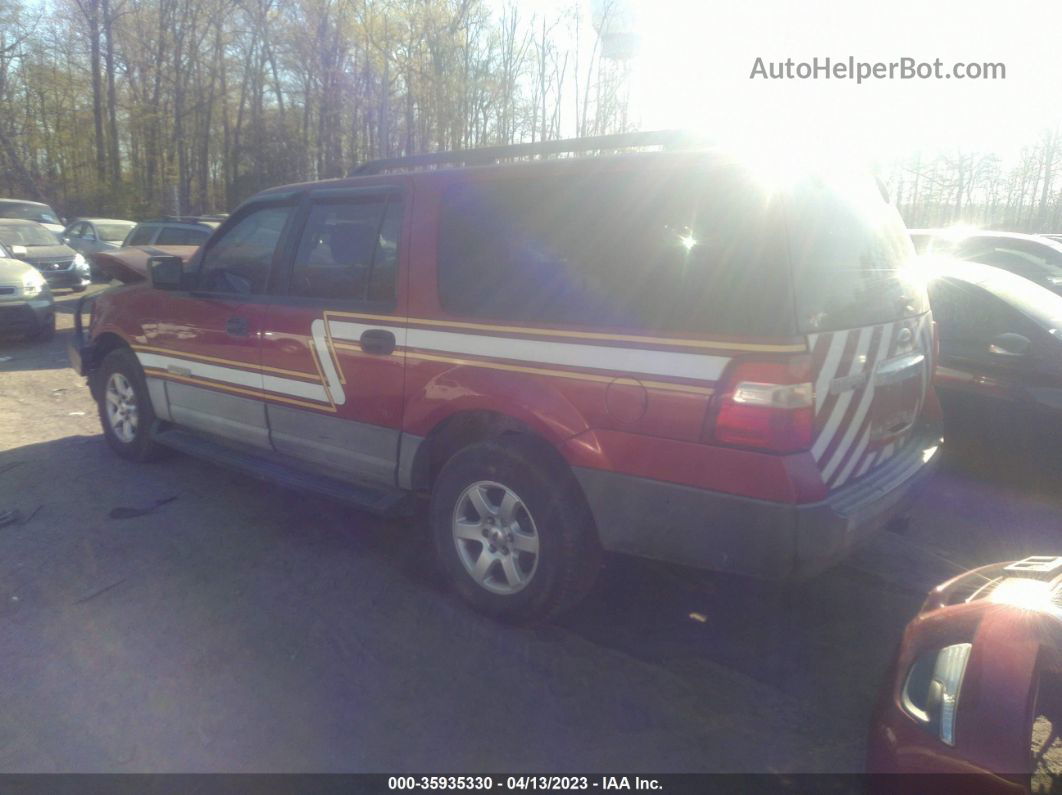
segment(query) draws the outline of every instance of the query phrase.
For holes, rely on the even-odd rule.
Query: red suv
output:
[[[381,512],[409,510],[416,493],[431,494],[431,527],[442,566],[463,596],[487,613],[516,620],[546,617],[573,603],[592,583],[602,549],[763,577],[796,578],[820,571],[897,513],[928,471],[940,444],[939,409],[930,384],[933,331],[924,290],[901,270],[914,251],[902,223],[869,181],[810,178],[771,187],[732,157],[708,151],[668,151],[497,164],[538,150],[524,147],[380,161],[346,179],[269,189],[244,203],[187,262],[161,256],[151,263],[151,282],[112,289],[95,300],[87,335],[79,331],[71,361],[91,381],[108,443],[124,457],[144,461],[163,446],[202,455],[291,486],[324,492]],[[580,146],[613,149],[623,142],[611,137]],[[466,167],[439,168],[448,157]]]

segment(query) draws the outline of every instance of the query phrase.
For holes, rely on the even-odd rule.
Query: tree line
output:
[[[47,5],[0,0],[0,195],[50,201],[62,214],[137,217],[160,214],[224,212],[260,189],[277,184],[342,176],[355,164],[379,157],[623,131],[629,128],[625,66],[602,57],[597,34],[576,3],[552,14],[529,14],[515,3],[489,4],[484,0],[54,0]]]
[[[910,228],[949,226],[953,224],[969,224],[984,228],[1025,232],[1062,232],[1062,181],[1058,178],[1062,163],[1062,130],[1046,129],[1036,141],[1022,148],[1013,163],[1006,163],[998,154],[960,150],[930,155],[917,154],[886,167],[882,176],[892,198]]]

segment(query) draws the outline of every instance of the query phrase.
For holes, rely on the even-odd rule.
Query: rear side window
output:
[[[543,177],[494,179],[453,185],[444,195],[438,243],[438,279],[441,305],[452,314],[523,322],[624,328],[643,332],[784,335],[792,333],[792,301],[779,225],[772,204],[747,178],[726,169],[677,175],[648,169],[639,171],[583,172],[570,178]]]
[[[147,245],[151,243],[157,227],[153,226],[141,225],[136,227],[125,242],[124,245],[129,246]]]
[[[898,213],[882,199],[873,182],[832,183],[816,178],[806,178],[786,191],[788,206],[788,236],[799,330],[809,333],[864,326],[892,321],[928,311],[928,302],[924,287],[907,272],[915,255],[914,247]]]
[[[311,207],[299,245],[288,291],[290,295],[322,299],[386,301],[394,298],[395,266],[401,208],[399,198],[382,197],[358,201],[320,202]]]
[[[159,245],[201,245],[209,237],[210,232],[204,229],[192,227],[163,226],[154,244]]]

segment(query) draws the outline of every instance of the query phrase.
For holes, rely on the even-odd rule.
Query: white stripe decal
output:
[[[848,332],[834,332],[831,336],[827,355],[817,377],[815,387],[815,396],[816,414],[820,411],[823,403],[827,398],[829,385],[835,375],[847,338]]]
[[[847,390],[838,396],[829,417],[819,434],[812,448],[812,454],[815,460],[819,461],[835,434],[857,389],[853,388]],[[866,355],[873,332],[873,327],[867,327],[859,330],[859,337],[856,350],[848,369],[847,375],[853,375],[863,372],[866,368]]]
[[[822,474],[824,480],[828,480],[843,460],[845,452],[849,449],[871,405],[875,391],[873,381],[873,373],[871,373],[856,411],[851,421],[833,455],[823,469]],[[876,369],[877,365],[883,361],[892,341],[894,327],[894,323],[888,323],[883,327],[878,351],[874,360]]]
[[[500,337],[413,328],[409,329],[331,320],[330,328],[333,339],[357,341],[366,330],[381,329],[391,331],[400,345],[443,353],[492,357],[533,363],[618,371],[631,374],[686,378],[711,381],[718,380],[730,357],[677,352]]]
[[[259,390],[265,389],[282,394],[328,403],[328,398],[322,385],[265,374],[203,362],[138,351],[137,356],[142,366],[165,370],[172,367],[179,373]]]
[[[325,401],[329,399],[337,406],[345,404],[345,393],[334,363],[328,343],[324,320],[315,318],[311,325],[312,342],[318,362],[325,379],[327,395]]]

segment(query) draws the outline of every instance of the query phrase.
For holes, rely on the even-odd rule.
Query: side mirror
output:
[[[21,245],[12,245],[11,250],[12,256],[17,258],[26,256],[28,254],[28,250],[25,246]]]
[[[993,339],[989,346],[989,352],[994,355],[1004,357],[1023,357],[1029,354],[1031,347],[1031,342],[1027,337],[1016,333],[1009,332],[1000,334]]]
[[[176,256],[153,256],[148,259],[148,272],[152,287],[164,290],[181,290],[183,281],[183,262],[181,258]]]

